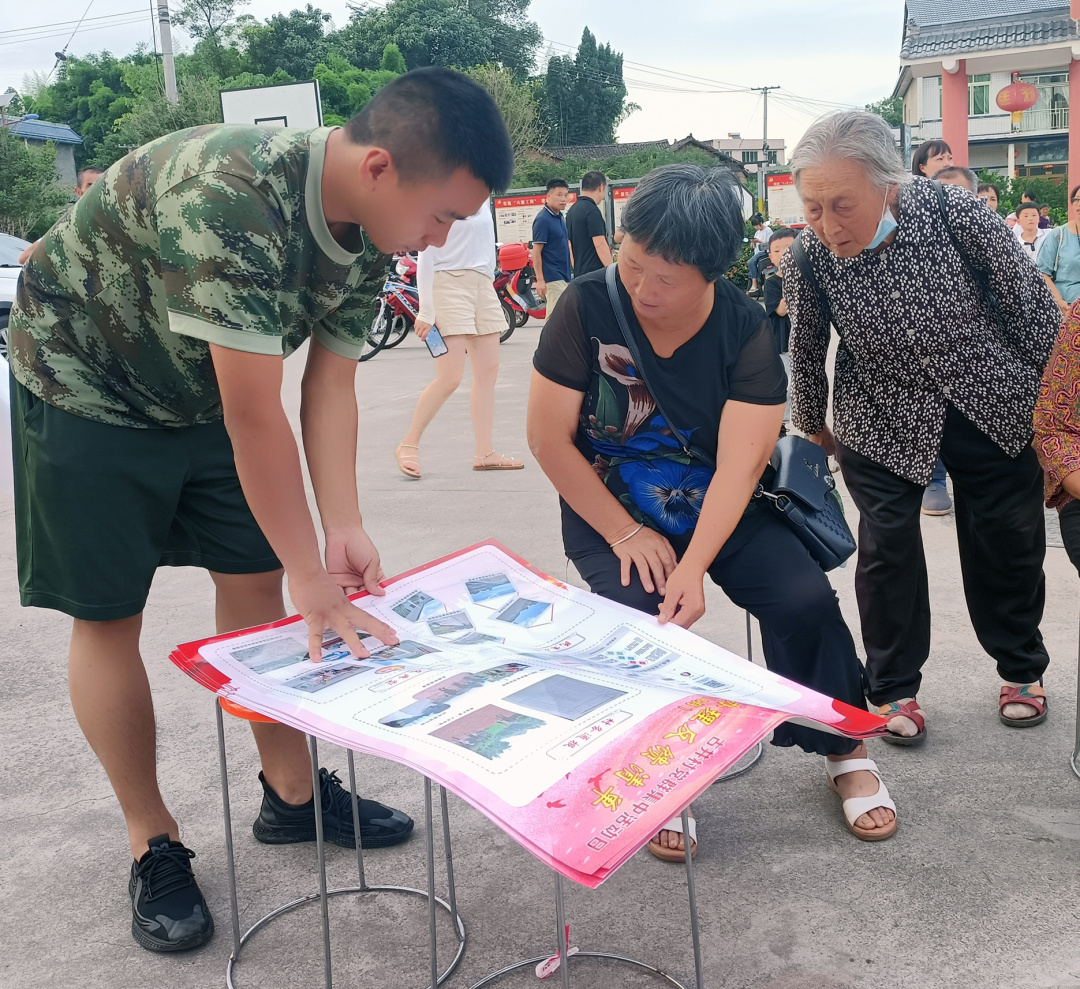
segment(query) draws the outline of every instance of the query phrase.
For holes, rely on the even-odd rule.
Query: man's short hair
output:
[[[583,192],[590,191],[594,191],[606,185],[607,179],[604,173],[598,170],[595,170],[585,173],[581,180],[581,188]]]
[[[974,195],[977,191],[978,183],[978,176],[974,171],[966,167],[953,165],[954,166],[947,166],[937,171],[931,178],[935,181],[943,181],[947,179],[962,178],[969,189]]]
[[[1039,208],[1038,204],[1032,201],[1023,201],[1017,208],[1015,212],[1017,219],[1019,219],[1021,213],[1028,210],[1033,210],[1037,213],[1039,212]]]
[[[1021,200],[1030,202],[1035,203],[1036,201],[1034,194],[1029,190],[1024,190],[1021,195]]]
[[[78,172],[77,177],[76,186],[78,187],[82,186],[85,179],[89,176],[99,176],[104,174],[104,170],[100,168],[92,166],[88,166]]]
[[[503,118],[493,99],[480,85],[460,72],[440,67],[426,67],[404,74],[384,86],[346,125],[346,134],[354,144],[381,147],[389,152],[400,175],[406,181],[446,177],[463,167],[495,192],[507,188],[514,172],[514,155]]]
[[[770,246],[774,242],[788,238],[795,238],[799,235],[799,231],[790,227],[781,227],[774,231],[769,242]]]
[[[565,179],[559,178],[551,178],[546,184],[546,191],[549,192],[555,188],[564,188],[569,189],[569,184]]]

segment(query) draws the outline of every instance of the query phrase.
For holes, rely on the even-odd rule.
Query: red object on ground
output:
[[[519,271],[531,262],[530,253],[525,244],[517,243],[503,244],[498,253],[498,266],[504,271]]]

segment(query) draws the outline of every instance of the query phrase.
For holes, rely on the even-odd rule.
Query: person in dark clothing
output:
[[[677,164],[653,170],[638,186],[620,218],[624,235],[616,268],[619,299],[644,366],[636,367],[608,295],[605,271],[574,279],[543,331],[535,355],[527,422],[529,446],[560,495],[564,549],[593,592],[686,628],[705,611],[703,582],[706,575],[762,623],[765,660],[774,671],[861,709],[865,705],[860,664],[830,581],[777,511],[752,496],[767,467],[780,429],[787,381],[763,310],[724,278],[743,241],[739,187],[726,169]],[[787,722],[775,729],[773,743],[827,756],[828,773],[843,798],[847,825],[861,840],[883,840],[896,831],[895,808],[862,743]],[[667,823],[649,846],[654,855],[667,860],[683,841],[678,819]],[[715,458],[715,467],[684,453],[668,422]]]
[[[786,374],[790,375],[790,355],[789,350],[790,322],[787,306],[783,293],[783,280],[780,270],[781,259],[791,246],[798,234],[796,230],[787,227],[776,230],[769,242],[769,266],[760,270],[763,277],[763,299],[766,315],[771,326],[775,345],[783,363]],[[790,416],[790,397],[785,406],[784,424],[786,429]]]
[[[569,244],[564,213],[569,191],[568,183],[564,179],[555,178],[548,181],[546,202],[534,218],[532,230],[532,260],[535,273],[535,289],[538,296],[546,301],[547,316],[551,314],[560,296],[567,286],[572,276]]]
[[[573,274],[577,277],[605,267],[612,263],[612,254],[608,243],[606,222],[598,206],[605,198],[607,181],[605,175],[599,171],[591,171],[582,176],[580,197],[566,213],[566,225],[570,243]]]
[[[965,596],[974,631],[1001,676],[996,713],[1010,728],[1037,725],[1045,719],[1046,699],[1041,680],[1050,660],[1040,631],[1045,595],[1045,538],[1039,462],[1031,445],[1033,408],[1059,324],[1059,310],[1042,277],[1006,224],[966,190],[906,175],[889,125],[873,114],[852,109],[820,119],[807,130],[789,161],[810,228],[800,238],[809,263],[806,276],[790,255],[782,265],[792,324],[792,422],[835,456],[860,515],[855,585],[862,621],[870,700],[910,744],[925,738],[925,713],[916,700],[931,642],[930,598],[919,514],[926,485],[940,456],[954,482],[957,536]],[[825,370],[832,326],[840,336],[832,385],[833,427],[825,425],[831,383]],[[994,305],[972,271],[986,271]]]

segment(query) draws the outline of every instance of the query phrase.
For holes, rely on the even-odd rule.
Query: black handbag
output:
[[[824,449],[804,438],[789,435],[779,438],[770,461],[774,474],[767,487],[764,478],[757,486],[752,497],[767,499],[781,515],[824,571],[834,569],[851,556],[857,547],[847,524]],[[715,458],[689,441],[676,427],[661,405],[658,394],[649,383],[639,349],[628,324],[616,282],[616,265],[609,265],[605,274],[608,296],[637,373],[651,393],[656,407],[685,453],[715,470]]]

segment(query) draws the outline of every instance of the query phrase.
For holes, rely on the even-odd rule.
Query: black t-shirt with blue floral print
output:
[[[557,384],[584,393],[575,445],[632,516],[666,536],[690,538],[714,471],[682,450],[635,366],[609,301],[603,270],[573,280],[543,329],[533,362],[537,372]],[[766,405],[785,404],[787,381],[764,311],[725,279],[716,282],[714,308],[702,328],[667,358],[657,356],[635,317],[628,294],[619,282],[619,291],[630,328],[645,365],[644,375],[658,392],[663,408],[690,443],[715,457],[721,413],[727,400]],[[565,547],[570,555],[607,543],[563,502],[563,531]]]

